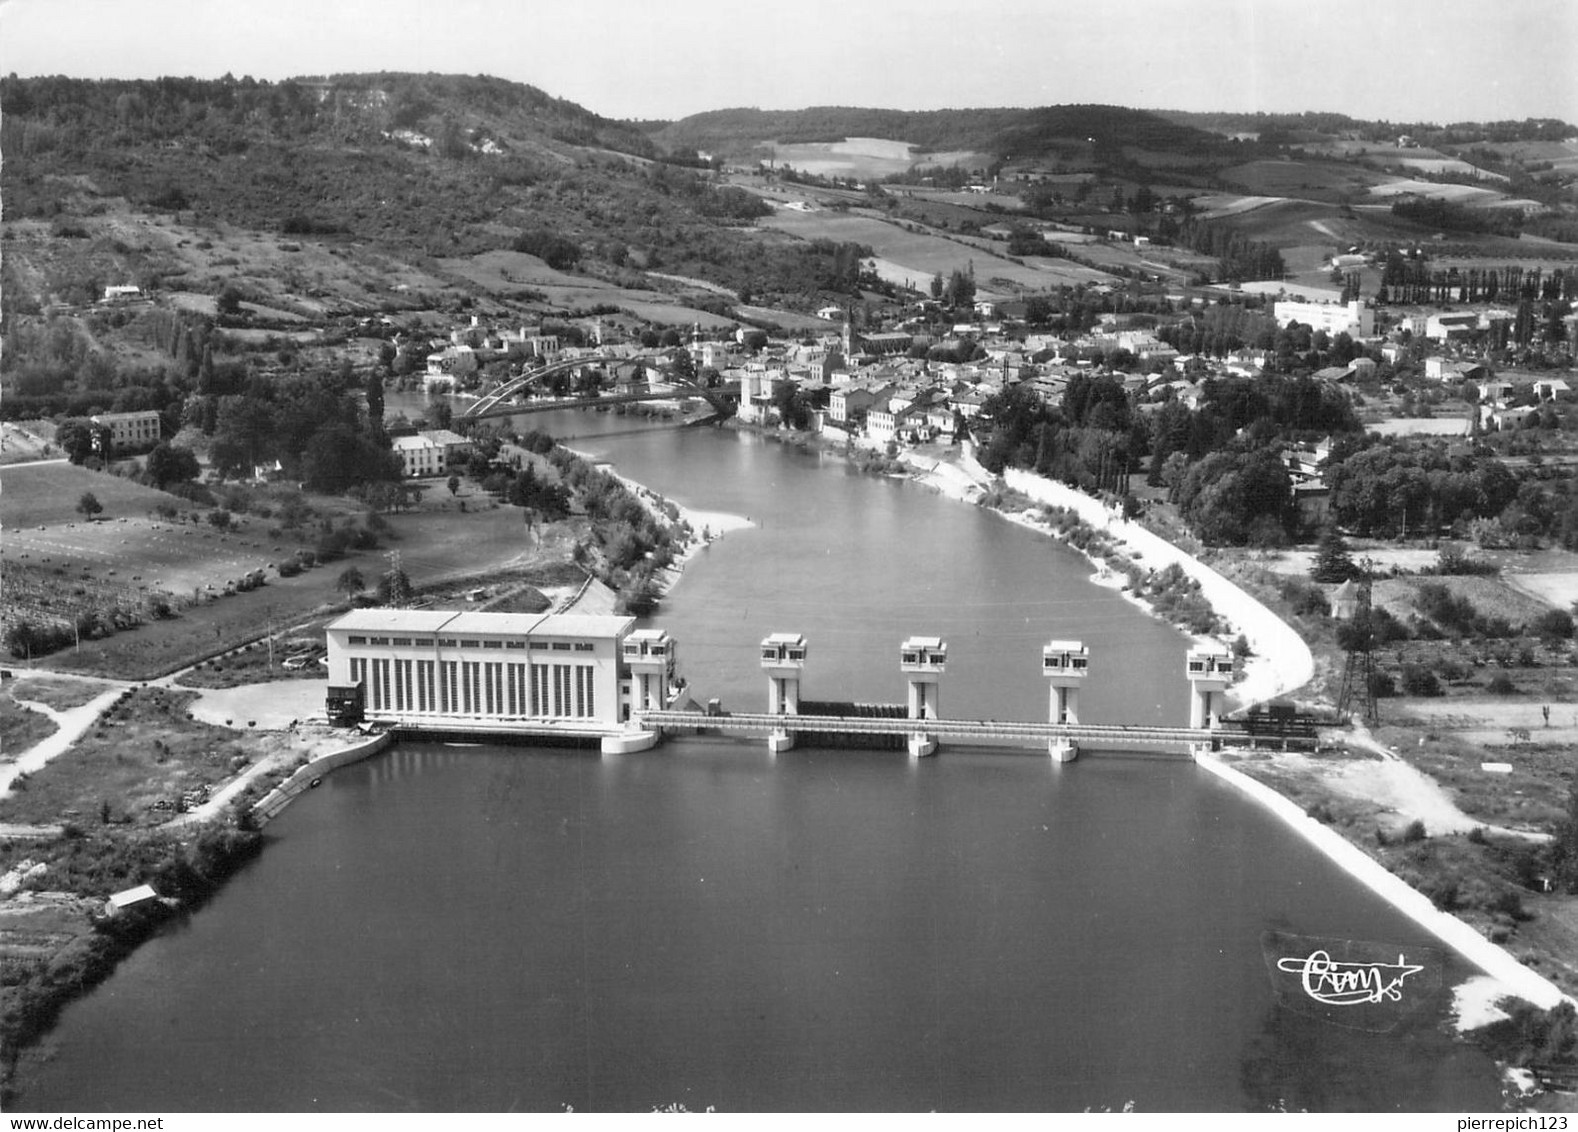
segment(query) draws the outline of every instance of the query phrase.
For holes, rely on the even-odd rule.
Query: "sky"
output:
[[[245,75],[274,81],[300,75],[387,70],[491,75],[531,84],[610,118],[676,118],[711,109],[746,106],[773,109],[842,105],[919,109],[1101,102],[1146,109],[1289,112],[1315,109],[1402,123],[1557,117],[1578,125],[1578,0],[957,0],[424,0],[0,0],[0,73],[104,78]]]

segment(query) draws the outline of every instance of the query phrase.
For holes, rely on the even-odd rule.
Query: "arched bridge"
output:
[[[674,376],[669,379],[672,389],[556,398],[549,402],[523,406],[511,402],[514,396],[555,375],[598,364],[666,364],[672,361],[673,351],[630,356],[618,354],[593,354],[547,364],[504,383],[465,409],[460,416],[475,419],[530,411],[591,405],[603,405],[646,400],[669,400],[681,397],[701,397],[719,413],[726,416],[734,414],[734,405],[721,389],[710,389],[693,379]]]

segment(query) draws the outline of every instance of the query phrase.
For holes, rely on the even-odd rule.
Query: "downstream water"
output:
[[[901,753],[804,750],[772,757],[759,745],[695,738],[622,759],[547,749],[412,744],[333,775],[269,826],[269,849],[206,908],[136,952],[102,988],[64,1013],[50,1058],[23,1082],[22,1104],[44,1110],[528,1109],[912,1110],[1227,1109],[1488,1109],[1500,1104],[1494,1065],[1445,1032],[1449,988],[1472,971],[1449,959],[1440,992],[1383,1034],[1335,1026],[1278,1006],[1260,946],[1266,930],[1368,940],[1409,951],[1434,942],[1231,790],[1185,761],[1094,756],[1063,766],[1031,753],[964,750],[913,763]],[[902,701],[897,643],[910,633],[939,634],[950,642],[943,714],[1044,720],[1038,647],[1052,637],[1083,637],[1094,653],[1081,716],[1095,721],[1184,722],[1183,638],[1088,581],[1084,560],[1022,529],[909,484],[847,474],[840,464],[732,432],[632,428],[629,418],[574,413],[550,425],[655,489],[694,507],[748,514],[761,525],[727,535],[697,557],[661,611],[695,693],[746,711],[766,703],[753,648],[770,631],[807,634],[806,698]]]

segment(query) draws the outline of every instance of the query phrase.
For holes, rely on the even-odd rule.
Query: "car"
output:
[[[314,661],[312,655],[296,655],[288,658],[284,661],[283,666],[285,670],[293,671],[305,668]]]

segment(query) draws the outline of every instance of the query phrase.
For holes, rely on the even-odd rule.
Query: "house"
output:
[[[845,386],[833,389],[829,401],[829,419],[838,424],[857,424],[863,421],[873,405],[886,396],[887,390],[874,390],[859,386]]]
[[[441,446],[421,435],[395,437],[391,439],[391,450],[401,460],[403,475],[409,479],[442,475],[447,467]]]
[[[954,395],[952,402],[959,415],[967,420],[979,415],[982,407],[986,401],[992,394],[988,389],[977,387]]]
[[[1329,513],[1330,489],[1325,483],[1312,481],[1311,482],[1294,484],[1292,490],[1294,504],[1301,521],[1308,525],[1318,525],[1324,522]]]
[[[142,298],[142,293],[140,287],[133,285],[110,285],[105,287],[101,302],[106,303],[125,302]]]
[[[153,410],[98,414],[90,418],[93,423],[109,430],[111,450],[115,452],[152,448],[161,439],[161,425],[159,412]]]
[[[453,382],[459,378],[476,373],[479,367],[474,348],[467,345],[452,345],[427,356],[425,377],[426,382],[445,381]]]
[[[1433,314],[1426,319],[1423,335],[1428,339],[1442,341],[1468,336],[1480,330],[1480,316],[1473,312],[1455,312],[1451,313]]]
[[[1543,402],[1555,400],[1559,394],[1566,394],[1569,390],[1569,386],[1565,381],[1559,378],[1549,378],[1539,380],[1533,383],[1533,390],[1536,400]]]
[[[401,460],[403,473],[406,478],[420,478],[445,474],[451,460],[462,454],[469,446],[468,440],[449,430],[439,429],[421,431],[411,436],[394,437],[391,442],[392,450]]]
[[[1486,367],[1480,363],[1454,360],[1439,356],[1433,356],[1425,359],[1424,368],[1426,378],[1459,385],[1464,380],[1479,380],[1486,375]]]
[[[923,442],[930,439],[933,434],[927,420],[927,410],[909,405],[897,408],[874,405],[868,413],[866,429],[869,438],[879,443],[898,442]]]
[[[1478,394],[1481,405],[1500,405],[1515,387],[1511,382],[1490,380],[1479,383],[1477,387]]]
[[[831,350],[811,360],[808,367],[808,382],[818,385],[833,385],[835,374],[844,368],[844,359],[842,353],[836,350]]]
[[[1482,426],[1489,430],[1501,430],[1512,429],[1522,426],[1527,419],[1539,411],[1533,406],[1508,407],[1497,404],[1481,404],[1480,409]]]

